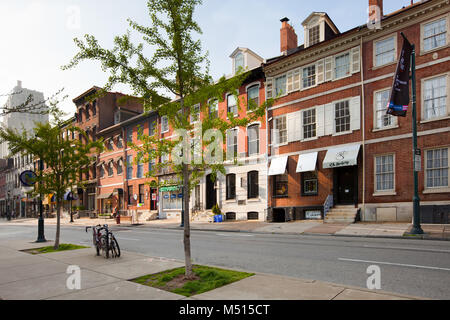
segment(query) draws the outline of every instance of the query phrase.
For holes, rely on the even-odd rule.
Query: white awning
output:
[[[269,169],[268,175],[271,176],[276,175],[280,175],[285,173],[288,159],[288,156],[284,156],[276,158],[275,158],[271,160],[271,163]]]
[[[357,165],[357,159],[360,147],[360,145],[351,145],[353,146],[348,146],[330,149],[328,150],[323,163],[323,168],[331,168]]]
[[[304,154],[300,154],[298,159],[296,173],[302,172],[315,171],[316,167],[318,152],[314,152],[312,153]]]

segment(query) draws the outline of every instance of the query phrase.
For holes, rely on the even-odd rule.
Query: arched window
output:
[[[234,174],[228,174],[226,177],[226,200],[236,199],[236,175]]]
[[[240,67],[244,68],[244,55],[242,53],[238,53],[235,58],[235,73],[237,72]]]
[[[247,175],[247,189],[248,199],[257,198],[259,197],[259,175],[258,171],[249,171]]]

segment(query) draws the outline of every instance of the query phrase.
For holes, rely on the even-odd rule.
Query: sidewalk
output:
[[[232,232],[247,232],[267,234],[320,235],[348,236],[371,237],[394,238],[433,239],[434,240],[450,240],[450,225],[436,224],[422,224],[422,228],[426,234],[418,236],[412,236],[407,234],[412,227],[411,223],[391,222],[382,223],[370,222],[361,222],[353,224],[326,224],[321,220],[304,220],[284,223],[272,223],[261,221],[238,221],[217,223],[203,222],[191,222],[191,230],[215,231]],[[179,219],[166,219],[162,220],[140,221],[139,227],[147,227],[167,229],[180,229],[180,223]],[[107,224],[115,226],[117,222],[113,219],[94,219],[82,218],[70,223],[68,219],[61,219],[62,225],[85,226],[89,226],[99,224]],[[7,222],[1,219],[0,226],[2,223],[19,224],[26,224],[37,225],[37,219],[20,219]],[[45,219],[45,223],[49,225],[56,225],[56,219]],[[131,222],[122,222],[120,226],[131,226]]]
[[[189,298],[154,288],[137,284],[126,280],[149,274],[156,273],[165,270],[183,266],[183,262],[171,259],[157,258],[129,252],[123,252],[120,258],[107,260],[102,257],[96,257],[93,248],[61,252],[33,255],[19,251],[44,246],[28,241],[2,241],[0,245],[0,299],[7,300],[16,300],[20,299],[31,300],[125,300],[129,299],[148,300],[208,300],[212,299],[227,300],[313,300],[405,300],[422,298],[333,284],[324,282],[257,273],[253,276],[208,292]],[[81,290],[68,290],[66,283],[69,276],[66,272],[68,265],[75,265],[81,267]],[[51,241],[43,245],[51,245]]]

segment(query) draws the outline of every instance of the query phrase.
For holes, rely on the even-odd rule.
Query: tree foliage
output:
[[[52,101],[50,109],[52,111],[53,121],[45,123],[37,123],[31,134],[26,131],[19,132],[10,128],[0,128],[0,140],[8,142],[12,157],[17,154],[26,155],[31,155],[33,159],[41,161],[44,165],[44,170],[36,170],[36,180],[33,195],[41,195],[55,194],[57,209],[57,235],[55,239],[55,249],[57,249],[59,242],[60,216],[61,206],[64,199],[64,194],[75,186],[82,187],[83,183],[79,178],[80,172],[85,172],[95,159],[90,156],[93,153],[101,152],[103,145],[101,140],[95,142],[90,140],[85,131],[70,124],[68,125],[62,120],[63,112],[57,108],[58,101]],[[65,130],[74,131],[84,136],[86,142],[84,143],[79,140],[72,140],[62,135]]]
[[[224,139],[227,130],[236,127],[244,127],[251,122],[264,116],[266,108],[272,101],[265,102],[260,105],[247,106],[247,102],[237,99],[239,111],[251,107],[253,111],[245,116],[234,117],[231,113],[227,117],[223,114],[209,114],[214,100],[223,101],[226,93],[235,93],[250,74],[242,70],[230,79],[223,77],[215,83],[209,74],[208,54],[202,52],[201,41],[195,38],[202,32],[194,17],[195,8],[203,2],[199,0],[149,0],[147,5],[152,26],[144,26],[128,18],[129,26],[142,37],[142,43],[134,44],[131,40],[131,31],[127,31],[124,35],[115,37],[113,49],[104,49],[93,35],[85,35],[84,40],[74,39],[79,51],[64,69],[72,68],[84,60],[95,60],[100,62],[103,70],[110,74],[104,89],[109,90],[114,86],[120,84],[128,85],[140,99],[147,112],[154,112],[161,117],[166,116],[173,129],[185,130],[188,134],[187,145],[191,144],[195,133],[202,138],[209,129],[218,130]],[[131,144],[133,148],[139,152],[140,156],[136,161],[143,162],[158,160],[147,177],[154,177],[156,173],[164,167],[168,167],[179,175],[177,184],[183,186],[183,205],[185,226],[184,241],[185,246],[186,276],[192,276],[192,270],[190,258],[189,207],[190,192],[197,183],[206,170],[211,170],[214,176],[226,172],[222,162],[207,163],[204,157],[200,156],[200,162],[194,160],[194,156],[181,163],[175,163],[173,158],[163,162],[158,161],[163,155],[182,152],[177,150],[181,137],[173,140],[161,140],[159,128],[154,136],[144,135],[141,129],[139,136],[142,144]],[[194,107],[199,103],[201,107],[201,129],[191,124],[190,119],[196,112]],[[198,151],[201,155],[210,151],[210,147],[216,139],[201,139]],[[196,151],[182,146],[184,155],[193,155]],[[154,53],[147,55],[147,50]]]

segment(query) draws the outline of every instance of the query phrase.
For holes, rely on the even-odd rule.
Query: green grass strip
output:
[[[193,265],[193,273],[201,279],[186,282],[182,287],[173,289],[168,291],[188,297],[206,292],[223,286],[243,279],[255,274],[249,273],[223,269],[205,266]],[[184,275],[185,271],[184,267],[168,270],[155,274],[143,276],[131,281],[141,284],[162,289],[167,289],[166,286],[170,281],[179,276]]]

